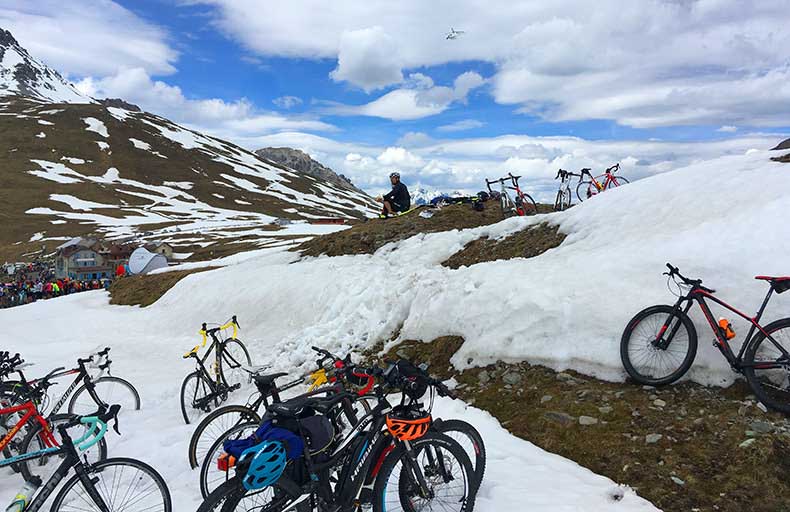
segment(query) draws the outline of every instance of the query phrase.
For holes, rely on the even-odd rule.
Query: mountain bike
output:
[[[501,190],[494,195],[498,195],[504,219],[514,215],[523,216],[533,215],[537,213],[537,205],[530,195],[522,191],[517,182],[522,176],[515,176],[509,173],[507,177],[489,181],[486,178],[486,182],[489,193],[494,194],[495,192],[490,186],[494,184],[500,184]],[[512,190],[515,192],[514,199],[511,198],[507,190]],[[505,184],[510,182],[510,186]]]
[[[211,493],[197,512],[245,510],[308,510],[331,511],[367,509],[371,503],[375,512],[391,511],[408,504],[407,510],[433,509],[434,505],[448,511],[465,511],[473,509],[477,489],[469,456],[457,442],[441,433],[430,431],[430,414],[410,415],[408,411],[394,408],[387,399],[385,386],[379,385],[374,390],[378,403],[346,436],[336,442],[321,458],[313,457],[308,449],[269,487],[250,487],[247,472],[256,458],[248,458],[236,463],[234,476]],[[269,412],[277,417],[291,419],[295,423],[297,432],[304,438],[301,415],[308,408],[325,414],[344,399],[353,399],[353,393],[342,393],[329,397],[292,400],[272,405]],[[419,387],[393,369],[397,365],[392,365],[386,370],[373,369],[383,377],[389,388],[419,394]],[[378,471],[372,489],[363,487],[374,468]],[[268,448],[265,442],[259,445],[261,450]],[[378,455],[385,451],[386,455],[381,459]]]
[[[69,421],[79,412],[89,411],[115,402],[134,410],[140,410],[140,399],[139,394],[132,384],[121,378],[109,375],[110,368],[112,361],[108,359],[110,348],[106,348],[87,357],[77,359],[77,367],[69,370],[62,367],[53,370],[43,378],[28,380],[23,371],[28,365],[21,362],[12,369],[21,377],[19,381],[7,381],[3,383],[0,399],[8,404],[20,403],[29,400],[36,404],[39,410],[45,411],[49,400],[48,389],[55,384],[54,379],[68,375],[77,376],[46,416],[49,431],[54,431],[55,425]],[[20,442],[14,448],[20,453],[26,453],[44,448],[46,443],[43,429],[38,423],[29,427]],[[43,467],[55,460],[50,457],[42,457],[35,460],[15,465],[14,470],[22,466],[30,474],[49,471]],[[103,460],[107,455],[106,443],[102,440],[94,449],[85,451],[93,460]],[[70,395],[68,414],[58,414]],[[89,371],[89,367],[100,371],[98,378],[94,378]]]
[[[694,303],[698,304],[714,335],[713,345],[717,347],[735,372],[743,373],[757,398],[766,406],[790,414],[790,317],[777,320],[765,326],[759,323],[773,293],[782,293],[790,289],[790,277],[755,276],[755,279],[768,281],[769,289],[756,315],[752,318],[715,296],[715,291],[702,285],[702,280],[685,278],[677,268],[667,262],[668,272],[663,273],[678,286],[678,299],[674,305],[659,305],[650,307],[640,312],[628,323],[621,340],[621,358],[628,375],[638,383],[656,386],[670,384],[684,375],[692,365],[697,349],[697,332],[688,314]],[[727,319],[715,320],[706,300],[710,300],[741,317],[752,325],[737,355],[733,351],[728,341],[736,336]]]
[[[45,503],[73,468],[74,474],[60,489],[52,502],[51,511],[79,511],[94,510],[104,512],[171,512],[172,506],[169,490],[163,478],[150,466],[138,460],[129,458],[111,458],[94,463],[82,462],[79,452],[88,449],[104,438],[110,421],[114,420],[114,430],[119,434],[118,415],[121,405],[115,404],[107,408],[101,407],[96,414],[89,416],[78,416],[56,427],[63,442],[60,446],[50,446],[38,451],[17,456],[11,459],[0,460],[0,468],[22,460],[32,460],[38,457],[60,455],[62,461],[55,472],[43,486],[40,478],[34,477],[29,481],[37,488],[32,497],[18,496],[12,504],[27,512],[35,512],[41,509]],[[73,441],[67,430],[78,426],[86,429],[85,434]],[[33,404],[29,401],[27,417]]]
[[[594,177],[590,172],[591,168],[585,168],[580,171],[581,175],[591,178],[587,181],[582,181],[581,177],[576,189],[576,194],[581,202],[607,190],[629,183],[629,180],[621,176],[615,176],[614,173],[620,169],[620,164],[618,163],[606,169],[604,174]]]
[[[195,469],[200,466],[210,448],[214,445],[216,440],[225,435],[231,428],[244,423],[260,423],[261,418],[260,411],[266,409],[270,403],[281,402],[280,393],[309,381],[308,394],[335,380],[337,371],[351,364],[350,355],[342,359],[323,349],[311,347],[321,357],[316,361],[317,369],[309,374],[295,379],[281,386],[277,385],[276,380],[289,374],[285,373],[260,374],[266,368],[244,368],[249,374],[258,391],[252,394],[244,405],[228,405],[214,410],[200,422],[191,436],[188,452],[188,456],[191,468]],[[363,376],[354,376],[352,372],[345,380],[356,379],[357,383],[363,381],[366,386],[359,390],[360,396],[366,394],[372,386]],[[365,413],[370,411],[370,407],[366,401],[358,401]],[[356,423],[356,418],[348,417],[348,421],[352,424]],[[329,373],[326,367],[328,363],[332,363]]]
[[[226,323],[210,329],[203,323],[200,332],[203,341],[183,356],[184,359],[194,358],[197,369],[185,377],[181,387],[180,397],[182,414],[186,425],[196,419],[201,412],[209,412],[227,399],[230,393],[240,388],[245,378],[244,366],[251,367],[251,360],[247,349],[237,337],[240,326],[235,315]],[[213,377],[205,365],[213,350],[215,358],[212,367]],[[202,359],[198,354],[199,349],[205,347],[210,335],[212,342]],[[227,329],[232,329],[232,335],[228,338],[224,338]]]
[[[570,187],[571,177],[578,177],[580,182],[583,176],[582,174],[576,174],[559,168],[556,178],[554,179],[562,179],[555,199],[554,208],[555,211],[564,211],[572,206],[572,196]]]

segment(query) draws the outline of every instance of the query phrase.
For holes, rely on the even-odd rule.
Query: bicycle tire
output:
[[[558,191],[555,198],[554,207],[554,211],[562,211],[562,205],[561,201],[562,197],[562,191]]]
[[[451,419],[439,422],[437,426],[438,431],[450,437],[460,444],[465,450],[470,459],[474,472],[476,489],[479,489],[484,477],[486,468],[486,452],[484,440],[478,431],[470,424],[462,420]],[[458,435],[451,435],[454,433]]]
[[[748,346],[744,358],[744,374],[752,390],[760,402],[769,408],[785,413],[790,413],[790,382],[786,382],[790,377],[790,369],[780,370],[776,373],[767,375],[760,370],[759,376],[753,365],[763,342],[768,342],[767,348],[781,354],[772,344],[763,332],[759,330]],[[781,344],[784,350],[790,350],[790,318],[783,318],[775,321],[764,327],[764,332],[769,334]],[[777,387],[772,381],[770,386],[763,379],[771,377],[779,377],[786,386],[784,394],[781,398],[775,398],[766,387]],[[761,360],[766,363],[774,362],[778,359],[771,359],[772,355],[767,358],[757,359],[758,365]],[[785,336],[781,337],[776,335],[777,332],[786,328]],[[776,338],[784,338],[784,344],[782,339]]]
[[[563,211],[571,207],[572,203],[572,201],[571,192],[569,188],[565,188],[563,192],[562,203],[562,211]]]
[[[512,203],[507,196],[503,194],[500,199],[500,206],[502,213],[504,219],[511,217],[515,214],[515,209]]]
[[[164,479],[154,468],[143,462],[135,459],[118,457],[107,459],[91,465],[87,468],[88,474],[94,482],[94,487],[102,497],[109,508],[109,512],[124,512],[147,511],[172,512],[172,503],[169,489]],[[146,474],[159,491],[159,495],[161,499],[161,507],[149,505],[150,500],[158,503],[157,496],[146,496],[140,499],[138,495],[129,494],[132,490],[128,488],[126,492],[117,491],[108,491],[108,485],[95,485],[101,482],[101,474],[112,466],[116,466],[115,470],[106,474],[112,477],[112,484],[120,484],[123,480],[117,468],[119,466],[130,466],[135,468],[134,481],[135,487],[139,486],[141,474]],[[84,506],[87,496],[79,496],[79,489],[75,493],[81,508],[64,508],[64,502],[69,496],[69,492],[76,486],[85,493],[85,489],[78,475],[74,474],[64,485],[53,501],[51,512],[67,512],[71,510],[86,510]],[[128,505],[139,505],[139,508],[129,510]],[[120,504],[116,502],[119,497],[123,500]],[[156,490],[152,486],[150,495]],[[130,501],[128,500],[134,497],[138,499]]]
[[[104,376],[93,381],[97,388],[106,384],[118,386],[118,388],[112,389],[103,396],[97,391],[99,398],[107,404],[121,404],[121,414],[126,410],[140,410],[141,406],[141,402],[139,393],[133,385],[126,380],[119,377],[111,376]],[[74,393],[69,401],[68,410],[69,414],[83,415],[92,413],[95,409],[77,410],[78,406],[78,401],[82,393],[86,393],[92,405],[97,406],[87,391],[87,387],[83,384]],[[128,394],[125,399],[119,400],[116,393],[120,390],[125,390]]]
[[[182,416],[186,424],[190,424],[190,421],[194,421],[200,414],[193,411],[199,410],[192,405],[194,401],[200,393],[204,397],[213,391],[210,383],[202,372],[198,371],[194,371],[186,376],[182,383],[180,396]],[[186,396],[187,391],[187,387],[191,380],[195,380],[195,390],[191,399]],[[219,405],[218,399],[213,400],[215,407]]]
[[[268,504],[259,507],[259,501],[254,500],[256,495],[260,497],[262,501],[266,499],[265,496],[274,492],[272,487],[268,487],[251,495],[244,487],[240,476],[236,475],[218,487],[205,498],[196,512],[234,512],[242,501],[252,501],[256,512],[279,512],[290,506],[293,500],[288,499],[284,497],[274,498],[278,501],[268,500]],[[303,508],[297,505],[296,512],[304,512]],[[246,508],[238,510],[250,510]]]
[[[59,455],[58,454],[45,456],[19,463],[21,473],[27,482],[36,475],[43,480],[52,470],[44,470],[43,475],[40,468]],[[39,436],[42,429],[41,425],[37,423],[30,425],[22,441],[19,446],[19,454],[31,453],[32,452],[46,448],[45,447]],[[107,445],[106,440],[102,438],[98,443],[85,452],[80,452],[81,456],[89,453],[89,462],[97,462],[107,459]],[[58,435],[54,424],[70,420],[75,416],[68,414],[56,414],[46,419],[54,435]]]
[[[577,184],[576,191],[577,198],[582,202],[597,194],[597,190],[591,181],[587,180],[588,181],[582,181]]]
[[[613,176],[612,179],[607,187],[607,189],[614,188],[630,183],[630,181],[625,178],[621,176]],[[613,187],[612,183],[614,183]]]
[[[230,428],[240,423],[253,422],[260,423],[260,415],[253,409],[243,405],[227,405],[216,409],[200,421],[191,437],[188,452],[189,463],[192,469],[198,468],[201,464],[203,457],[214,442]],[[234,414],[237,419],[230,418]],[[207,443],[209,448],[203,448]]]
[[[673,306],[665,305],[656,305],[642,310],[629,321],[622,335],[620,347],[621,360],[628,375],[636,382],[643,385],[660,386],[671,384],[683,376],[689,369],[693,363],[697,349],[697,334],[692,321],[683,311],[676,311]],[[681,323],[681,327],[686,331],[689,345],[676,369],[667,375],[656,377],[645,375],[637,369],[631,354],[631,348],[639,348],[639,344],[644,346],[650,355],[642,357],[652,358],[649,361],[658,360],[661,349],[646,346],[657,337],[660,329],[666,321],[667,316],[677,318]],[[635,330],[643,325],[647,326],[647,333],[642,340],[632,340]],[[645,323],[653,316],[657,316],[650,326]],[[675,324],[673,319],[670,323],[670,330]],[[668,354],[672,358],[671,353],[666,350],[662,353]],[[677,358],[673,358],[673,362],[678,362]],[[642,358],[635,362],[641,363]],[[675,336],[681,331],[677,330]],[[680,354],[679,350],[674,352]],[[674,337],[670,344],[674,342]]]
[[[465,512],[473,510],[477,490],[474,481],[475,477],[471,462],[463,447],[454,440],[442,434],[434,432],[429,432],[425,436],[410,442],[411,448],[418,457],[423,453],[429,453],[429,449],[442,451],[441,453],[450,455],[459,464],[458,468],[463,478],[463,491],[460,497],[456,496],[452,498],[453,504],[457,504],[459,508],[443,509],[449,511]],[[397,504],[401,505],[401,511],[414,512],[423,508],[415,508],[411,501],[414,497],[409,488],[408,471],[404,464],[398,473],[397,494],[397,501],[388,500],[387,496],[390,491],[387,487],[398,463],[402,460],[407,453],[404,444],[400,444],[386,456],[375,480],[373,506],[374,512],[392,512]],[[417,467],[424,466],[418,461]]]
[[[521,205],[520,209],[523,216],[529,216],[533,215],[538,214],[537,205],[533,198],[527,193],[521,193]]]
[[[240,369],[239,366],[252,366],[250,355],[245,345],[238,338],[230,338],[224,342],[222,354],[219,361],[219,372],[223,381],[230,386],[237,384],[242,384],[247,373]],[[239,354],[234,354],[233,350],[228,348],[237,346],[241,351],[243,360],[238,359]]]
[[[201,494],[204,499],[215,489],[218,487],[217,480],[208,480],[212,475],[219,476],[220,471],[216,468],[217,458],[223,450],[223,445],[226,440],[231,439],[238,439],[249,436],[257,430],[259,423],[248,422],[239,424],[229,429],[216,439],[205,455],[201,463],[200,470],[200,488]],[[227,474],[224,475],[225,480],[218,485],[220,485],[229,479]]]

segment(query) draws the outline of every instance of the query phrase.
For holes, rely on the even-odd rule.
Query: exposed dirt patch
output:
[[[457,337],[443,337],[428,343],[407,340],[388,352],[390,358],[404,357],[431,364],[430,372],[443,378],[453,377],[459,382],[458,391],[465,400],[492,413],[514,434],[637,490],[639,494],[667,512],[681,511],[774,512],[790,510],[790,421],[781,414],[763,412],[744,383],[726,389],[710,388],[688,383],[658,389],[627,384],[608,383],[570,372],[558,373],[543,367],[523,363],[514,365],[499,363],[458,373],[449,365],[449,359],[464,341]]]
[[[490,261],[510,259],[518,257],[527,258],[536,256],[552,248],[559,246],[565,238],[565,234],[560,233],[558,226],[551,226],[546,223],[541,223],[518,232],[500,240],[490,239],[486,237],[475,240],[466,245],[462,250],[456,253],[443,263],[444,266],[456,269],[462,266],[468,266],[478,263]]]
[[[351,254],[371,254],[388,243],[402,240],[418,234],[470,228],[496,223],[503,219],[500,207],[495,202],[486,202],[484,211],[476,211],[469,205],[452,205],[437,209],[425,210],[433,212],[432,218],[420,218],[421,209],[402,216],[385,219],[371,219],[346,230],[322,236],[306,242],[293,249],[300,252],[305,256],[317,256],[322,255],[337,256]],[[543,213],[551,211],[551,207],[544,205],[538,205],[539,211]]]
[[[786,139],[777,145],[776,147],[772,148],[772,150],[785,150],[790,149],[790,139]]]
[[[785,163],[790,163],[790,153],[777,157],[772,157],[771,160],[773,161]]]
[[[217,267],[207,267],[180,271],[174,271],[150,275],[126,276],[115,280],[110,288],[110,303],[116,305],[137,305],[144,307],[153,304],[178,282],[185,277],[191,274],[215,269]]]

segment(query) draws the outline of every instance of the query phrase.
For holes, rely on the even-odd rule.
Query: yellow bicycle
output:
[[[225,324],[209,329],[204,322],[200,331],[202,342],[184,355],[183,359],[195,359],[196,370],[187,375],[182,384],[180,396],[183,420],[188,424],[202,413],[210,411],[228,398],[229,393],[240,388],[246,377],[244,367],[252,366],[248,350],[237,337],[240,326],[235,315]],[[212,341],[208,349],[202,357],[197,352],[207,344],[209,337]],[[206,363],[213,351],[214,359],[209,368]],[[233,334],[227,334],[231,329]]]

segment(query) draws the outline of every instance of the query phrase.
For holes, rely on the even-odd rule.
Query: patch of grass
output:
[[[132,276],[126,276],[115,280],[110,288],[110,304],[119,305],[126,305],[146,307],[154,303],[183,278],[191,274],[217,269],[215,267],[200,268],[180,271],[173,271],[156,274]]]
[[[388,357],[404,357],[419,362],[430,362],[430,372],[443,378],[453,377],[459,382],[458,391],[464,400],[490,412],[512,433],[545,449],[571,459],[592,470],[636,489],[638,493],[665,511],[777,512],[790,510],[790,423],[784,415],[761,412],[744,382],[722,390],[686,383],[659,389],[601,381],[571,372],[559,373],[541,366],[499,363],[462,372],[454,371],[448,361],[464,341],[458,337],[441,337],[432,342],[406,341],[388,351]],[[593,425],[580,425],[579,416],[589,416],[599,421]],[[658,442],[648,443],[646,435],[661,434]],[[772,429],[771,433],[758,433],[759,427]],[[744,448],[740,445],[753,438]]]
[[[483,262],[516,258],[516,257],[527,258],[533,257],[558,246],[564,241],[566,235],[559,232],[559,228],[545,223],[541,223],[518,232],[500,240],[490,239],[486,237],[472,241],[461,250],[442,263],[444,266],[456,269],[462,266],[470,266],[474,264]]]

